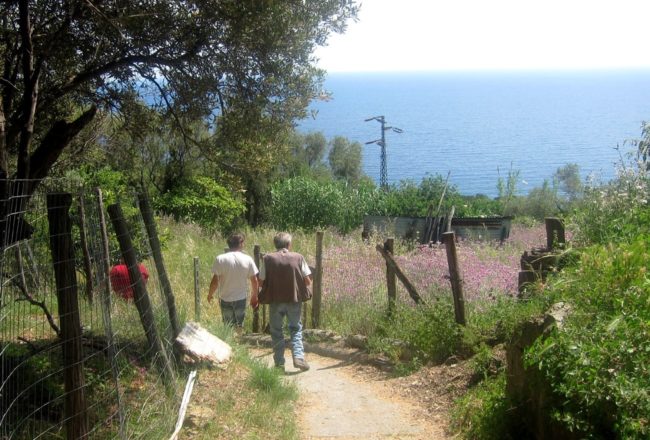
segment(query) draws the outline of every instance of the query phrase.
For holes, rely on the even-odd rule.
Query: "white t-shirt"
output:
[[[212,267],[212,273],[219,277],[218,291],[220,299],[230,302],[246,299],[250,288],[250,278],[258,273],[258,270],[253,259],[249,256],[239,251],[232,251],[217,256]]]

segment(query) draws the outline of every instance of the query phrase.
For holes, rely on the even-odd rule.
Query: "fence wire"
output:
[[[73,224],[74,261],[68,262],[74,265],[81,325],[80,340],[83,377],[79,386],[87,404],[82,414],[67,414],[67,418],[79,416],[86,422],[88,435],[93,438],[161,438],[173,430],[173,418],[167,418],[169,426],[141,422],[157,417],[165,410],[159,402],[180,401],[169,398],[169,393],[179,393],[178,388],[166,386],[161,373],[149,366],[156,355],[148,343],[134,303],[108,291],[109,281],[107,269],[119,263],[121,254],[110,220],[106,217],[109,240],[107,248],[103,240],[99,193],[92,188],[69,188],[64,181],[51,180],[41,185],[32,196],[17,201],[12,198],[0,201],[0,206],[9,207],[11,216],[3,218],[3,244],[0,255],[0,436],[3,440],[14,439],[62,438],[66,430],[66,388],[64,384],[64,370],[71,366],[64,363],[64,345],[60,336],[62,324],[67,318],[59,313],[48,222],[47,193],[65,191],[73,194],[73,203],[69,213]],[[155,327],[170,356],[173,335],[162,290],[135,195],[120,201],[138,257],[150,276],[146,284],[155,318]],[[69,288],[65,294],[73,295]]]
[[[0,201],[0,440],[64,438],[69,419],[80,416],[87,425],[87,432],[90,438],[165,438],[174,428],[174,417],[160,417],[175,411],[167,406],[180,401],[181,388],[169,385],[164,374],[155,368],[159,354],[148,341],[149,329],[145,329],[134,301],[125,299],[109,290],[109,271],[119,263],[122,254],[109,217],[101,207],[101,195],[94,188],[74,187],[62,180],[47,180],[30,197],[14,196]],[[324,249],[320,327],[341,329],[345,334],[370,334],[375,316],[388,310],[386,263],[374,246],[381,238],[367,243],[341,238]],[[72,194],[71,218],[74,253],[71,263],[76,276],[81,334],[76,342],[81,346],[82,379],[75,391],[64,385],[64,373],[75,365],[64,363],[65,342],[61,336],[62,323],[68,319],[59,311],[52,253],[48,214],[47,193],[66,192]],[[484,297],[492,291],[507,292],[514,290],[520,249],[516,246],[504,253],[492,244],[459,244],[458,250],[467,299]],[[103,204],[120,203],[129,228],[137,258],[149,275],[146,285],[153,312],[155,329],[166,352],[172,354],[173,332],[160,275],[156,270],[144,223],[134,195],[117,200],[112,194]],[[396,262],[426,302],[440,295],[450,295],[446,254],[443,246],[421,247],[401,245],[394,253]],[[81,414],[71,414],[66,408],[68,392],[82,391],[86,403]],[[397,282],[397,304],[414,304],[405,288]],[[27,193],[32,182],[9,182],[13,194]],[[306,306],[305,325],[311,327],[311,301]],[[314,252],[304,252],[308,264],[315,265]],[[350,309],[361,315],[361,319],[349,319]],[[528,245],[528,238],[519,240]]]

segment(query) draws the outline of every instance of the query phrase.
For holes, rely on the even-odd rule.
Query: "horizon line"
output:
[[[433,69],[397,69],[375,70],[329,70],[321,67],[327,74],[371,74],[428,73],[434,73],[438,74],[443,73],[564,73],[605,72],[627,72],[636,71],[641,72],[650,71],[650,65],[648,66],[624,66],[602,67],[581,67],[541,68],[483,68]]]

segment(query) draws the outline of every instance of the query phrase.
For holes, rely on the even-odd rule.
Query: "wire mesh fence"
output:
[[[174,385],[164,380],[164,374],[151,366],[162,353],[154,351],[145,334],[134,299],[127,292],[135,288],[130,279],[122,285],[120,294],[110,291],[109,274],[120,262],[122,253],[110,225],[104,229],[101,193],[91,188],[69,188],[64,181],[50,180],[19,203],[9,198],[0,201],[7,213],[0,256],[0,410],[0,439],[70,438],[71,425],[83,424],[87,435],[93,438],[160,438],[159,432],[173,432],[173,421],[168,418],[169,426],[142,422],[160,415],[166,408],[161,407],[159,395],[179,392]],[[120,201],[138,259],[149,275],[146,285],[156,328],[165,353],[172,353],[171,344],[174,336],[158,274],[155,268],[144,224],[135,198]],[[47,194],[63,191],[72,193],[72,205],[69,211],[73,247],[67,258],[56,262],[52,243],[58,239],[50,233],[53,214],[59,207],[48,204]],[[69,300],[78,304],[78,332],[72,338],[64,327],[73,319],[62,304]],[[65,287],[57,282],[58,264],[72,267],[74,281]],[[74,382],[69,382],[69,372],[79,363],[81,374]],[[70,346],[79,347],[78,358],[71,361]],[[71,394],[83,402],[82,407],[71,402]],[[53,217],[60,217],[60,209]]]
[[[181,391],[164,366],[173,352],[172,342],[178,330],[170,311],[170,295],[165,292],[165,281],[155,257],[146,223],[136,196],[105,200],[100,191],[50,179],[29,197],[0,199],[0,275],[0,439],[70,438],[70,426],[82,424],[86,436],[93,438],[163,438],[174,429],[173,402],[179,402]],[[372,237],[368,243],[351,237],[335,237],[324,247],[322,255],[322,294],[320,327],[340,330],[344,334],[371,334],[381,315],[385,315],[389,304],[385,260],[375,247],[384,237]],[[497,248],[491,243],[459,243],[458,251],[468,300],[488,297],[492,292],[515,293],[519,255],[532,241],[539,242],[542,234],[519,238],[514,228],[510,242]],[[440,295],[450,295],[449,273],[444,246],[423,247],[401,242],[394,253],[395,261],[426,302]],[[136,265],[146,291],[152,319],[144,319],[137,286],[130,281],[134,277],[119,267],[125,254],[108,213],[117,201],[126,223]],[[62,216],[69,216],[72,251],[62,260],[52,245],[65,233],[52,234],[52,225]],[[185,285],[195,259],[196,245],[188,235],[181,243],[183,249],[177,263],[187,260],[187,267],[182,269]],[[63,192],[72,194],[70,210],[52,204],[48,195]],[[61,285],[57,275],[60,263],[72,268],[74,285]],[[63,306],[72,302],[78,303],[78,334],[63,325],[73,322],[71,312]],[[396,301],[400,305],[414,304],[403,285],[397,282]],[[310,265],[315,265],[316,243],[303,244],[303,253]],[[305,305],[304,324],[311,327],[312,302]],[[68,382],[72,370],[80,371],[76,382]],[[69,347],[78,347],[78,357],[71,360]],[[187,303],[192,293],[185,291],[183,295]],[[72,395],[84,402],[76,406]],[[309,242],[313,236],[307,235],[302,239]]]

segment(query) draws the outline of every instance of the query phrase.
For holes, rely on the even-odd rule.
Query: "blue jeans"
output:
[[[270,329],[272,338],[274,355],[274,362],[276,366],[282,366],[286,363],[284,358],[285,344],[283,330],[283,325],[284,317],[286,316],[289,330],[291,338],[292,354],[294,358],[304,358],[304,353],[302,337],[301,311],[302,303],[271,303],[269,306],[269,311]]]
[[[226,325],[241,327],[243,327],[247,302],[246,298],[241,300],[233,301],[232,302],[228,301],[220,300],[220,305],[223,323]]]

